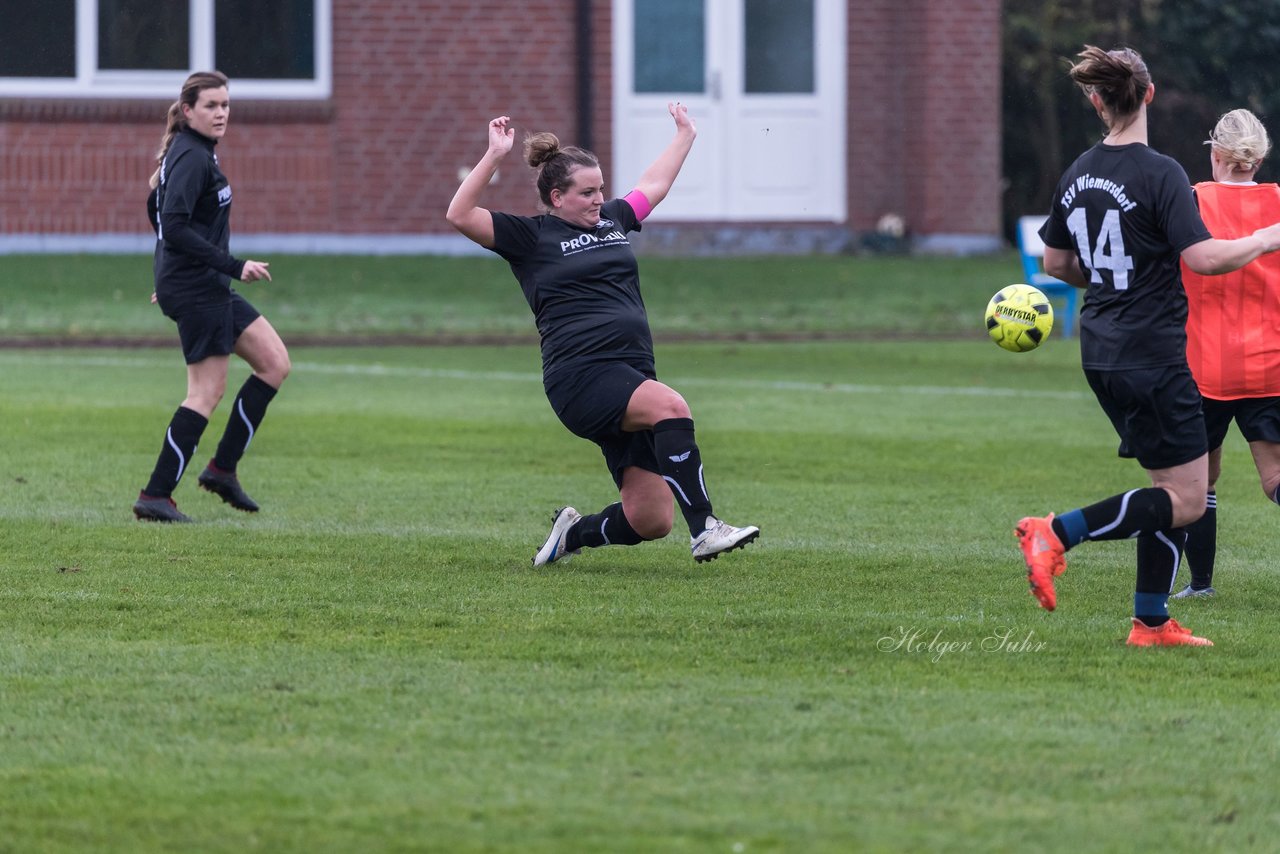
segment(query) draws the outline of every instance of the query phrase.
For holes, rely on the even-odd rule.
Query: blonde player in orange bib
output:
[[[1263,255],[1235,272],[1214,276],[1199,275],[1182,262],[1182,277],[1188,300],[1187,359],[1202,396],[1209,450],[1209,488],[1205,515],[1187,527],[1188,539],[1184,550],[1192,575],[1191,582],[1171,598],[1181,599],[1213,596],[1212,582],[1216,549],[1216,483],[1221,471],[1222,446],[1233,419],[1249,444],[1265,495],[1280,504],[1280,335],[1280,255]],[[1260,227],[1280,220],[1280,185],[1253,180],[1271,145],[1265,127],[1248,109],[1237,109],[1222,115],[1206,144],[1210,144],[1213,181],[1194,185],[1201,217],[1215,238],[1230,239],[1251,234]]]

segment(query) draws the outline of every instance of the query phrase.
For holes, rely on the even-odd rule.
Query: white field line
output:
[[[292,520],[271,519],[254,519],[253,529],[255,533],[292,533],[304,531],[313,536],[333,536],[338,537],[371,535],[397,538],[416,537],[444,537],[491,542],[499,535],[490,531],[478,530],[471,526],[445,527],[429,523],[399,525],[351,523],[340,523],[297,516]],[[0,520],[7,522],[35,521],[58,524],[116,526],[126,517],[130,524],[136,524],[129,509],[129,499],[110,509],[84,509],[77,512],[65,512],[37,506],[21,505],[0,508]],[[203,528],[221,528],[227,531],[245,531],[245,525],[238,520],[202,517],[200,499],[189,498],[182,506]],[[527,568],[527,558],[520,561],[520,568]]]
[[[1011,388],[960,386],[911,386],[779,380],[726,379],[702,377],[674,377],[670,381],[673,386],[697,386],[751,390],[858,395],[915,395],[929,397],[951,396],[1088,400],[1093,397],[1085,392],[1027,388]],[[421,368],[373,364],[293,362],[294,374],[323,374],[345,376],[456,380],[471,382],[502,382],[541,383],[541,375],[537,373]],[[33,354],[0,351],[0,366],[28,366],[44,369],[55,366],[181,370],[181,360],[174,357],[71,356],[42,353]]]

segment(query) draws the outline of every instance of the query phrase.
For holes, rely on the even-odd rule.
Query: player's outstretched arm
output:
[[[1255,231],[1252,235],[1230,240],[1212,238],[1192,245],[1182,251],[1181,258],[1191,270],[1202,275],[1213,275],[1231,272],[1240,268],[1264,254],[1280,250],[1280,222]]]
[[[651,207],[656,207],[668,194],[690,151],[697,132],[695,123],[688,115],[687,106],[677,102],[668,104],[668,109],[676,124],[675,137],[658,157],[644,172],[636,183],[635,188],[643,193]]]
[[[512,149],[515,130],[509,126],[510,118],[504,115],[491,120],[488,127],[488,148],[483,157],[462,182],[452,199],[446,214],[446,220],[463,235],[485,248],[493,248],[495,241],[491,212],[479,205],[481,194],[496,172],[501,161]]]

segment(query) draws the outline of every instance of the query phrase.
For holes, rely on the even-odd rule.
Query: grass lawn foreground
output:
[[[647,296],[656,331],[696,327],[701,312],[731,299],[757,330],[833,331],[849,341],[659,343],[659,371],[693,406],[713,500],[728,521],[760,525],[761,541],[707,565],[694,565],[684,533],[631,549],[599,549],[538,572],[528,566],[557,506],[593,511],[615,499],[597,451],[561,428],[542,396],[536,347],[294,347],[294,370],[241,469],[262,514],[237,514],[184,479],[176,499],[199,525],[140,525],[128,513],[185,382],[177,349],[3,349],[0,363],[0,852],[111,851],[1134,851],[1268,851],[1280,834],[1280,726],[1277,722],[1280,584],[1272,566],[1276,509],[1260,495],[1246,445],[1230,437],[1222,478],[1217,599],[1173,603],[1176,618],[1218,644],[1211,649],[1133,650],[1124,645],[1133,586],[1133,544],[1099,542],[1071,552],[1054,614],[1041,611],[1029,594],[1011,528],[1020,515],[1064,510],[1143,483],[1140,468],[1115,458],[1116,439],[1084,383],[1073,341],[1014,356],[989,343],[978,321],[989,294],[1017,271],[1010,258],[958,262],[773,259],[737,285],[716,279],[719,261],[662,261]],[[528,332],[518,290],[469,293],[412,279],[410,262],[326,258],[308,264],[311,321],[283,309],[293,293],[264,290],[252,297],[283,332],[340,333],[353,279],[388,270],[361,333]],[[4,337],[170,334],[141,301],[98,325],[90,286],[49,259],[18,259],[22,274],[59,282],[61,300],[11,280],[0,287]],[[98,299],[137,272],[132,259],[93,259],[108,281]],[[483,281],[494,266],[472,258],[455,272]],[[201,444],[210,454],[227,413],[225,401]],[[901,317],[909,304],[923,306],[918,326]],[[777,308],[752,313],[753,295]],[[732,330],[722,312],[708,326]]]

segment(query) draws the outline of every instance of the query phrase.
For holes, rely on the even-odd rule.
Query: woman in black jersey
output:
[[[179,100],[170,107],[147,208],[156,234],[154,302],[176,323],[187,367],[187,395],[170,422],[152,476],[132,508],[138,519],[165,522],[190,522],[170,497],[189,464],[210,416],[225,392],[230,353],[235,352],[254,370],[237,395],[226,428],[213,459],[198,478],[199,484],[239,510],[254,512],[260,508],[240,487],[236,467],[264,416],[267,407],[291,369],[287,350],[272,325],[229,285],[232,278],[246,282],[271,279],[267,262],[237,259],[228,253],[231,187],[219,167],[214,148],[225,133],[230,110],[226,76],[217,71],[193,73],[183,84]]]
[[[1043,229],[1045,271],[1086,290],[1079,335],[1085,377],[1121,439],[1121,455],[1137,457],[1153,483],[1062,514],[1022,518],[1016,528],[1033,595],[1047,611],[1056,608],[1054,577],[1066,570],[1065,551],[1086,540],[1137,539],[1137,579],[1129,644],[1137,646],[1212,645],[1168,617],[1167,603],[1186,537],[1184,527],[1204,514],[1207,490],[1207,442],[1200,395],[1186,361],[1187,302],[1179,274],[1179,259],[1205,276],[1229,272],[1280,246],[1280,223],[1235,240],[1213,239],[1200,218],[1186,174],[1176,162],[1147,147],[1147,108],[1155,91],[1144,61],[1135,50],[1086,47],[1070,72],[1108,129],[1104,140],[1081,155],[1063,176],[1054,194],[1051,214]]]
[[[525,139],[525,159],[537,172],[537,187],[547,215],[528,217],[489,211],[479,205],[481,193],[513,146],[514,131],[505,115],[489,122],[487,152],[461,184],[448,209],[447,220],[464,235],[508,261],[535,316],[541,340],[544,386],[553,410],[570,431],[599,445],[622,500],[588,517],[567,506],[555,512],[549,536],[532,560],[536,567],[567,558],[584,547],[633,544],[666,536],[673,525],[673,494],[689,527],[693,557],[700,563],[752,542],[760,534],[757,526],[733,527],[715,517],[707,494],[690,410],[680,394],[656,380],[651,334],[639,288],[638,267],[627,237],[668,193],[692,146],[697,131],[684,105],[667,105],[676,125],[676,136],[625,197],[606,201],[601,170],[596,156],[578,147],[562,147],[554,135],[540,132]]]

